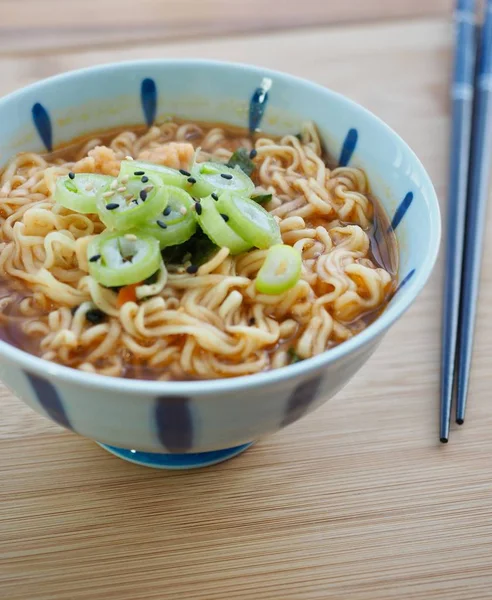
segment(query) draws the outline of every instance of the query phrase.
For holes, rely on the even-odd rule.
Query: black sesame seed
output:
[[[226,215],[221,213],[221,216],[226,223],[229,219],[230,218]]]
[[[147,192],[145,190],[141,190],[139,195],[141,200],[142,200],[144,203],[147,198]]]
[[[234,177],[230,174],[226,174],[222,173],[221,176],[223,178],[227,180],[230,180]]]
[[[166,229],[168,225],[161,220],[157,220],[156,222],[159,227],[163,229]]]
[[[194,177],[190,177],[187,179],[188,183],[193,184],[194,184],[196,183],[196,179]]]
[[[86,319],[93,324],[98,324],[102,322],[105,318],[106,317],[105,313],[98,309],[91,309],[86,312]]]
[[[134,199],[130,202],[133,204],[138,204],[138,200],[136,199]]]
[[[198,271],[199,267],[198,265],[191,265],[187,267],[186,271],[190,274],[194,274]]]
[[[141,182],[143,183],[147,183],[149,180],[150,179],[146,176],[144,176],[141,178]]]
[[[216,201],[218,201],[219,198],[218,198],[217,194],[213,193],[212,192],[211,197]]]
[[[101,255],[99,254],[97,254],[90,257],[89,261],[92,262],[97,262],[101,257]]]
[[[251,159],[254,159],[257,155],[257,151],[256,149],[252,149],[249,155],[250,160]]]
[[[198,202],[196,202],[194,206],[195,206],[195,210],[198,215],[201,215],[202,213],[202,207],[200,203]]]
[[[187,177],[190,177],[191,175],[191,173],[183,169],[179,169],[179,172],[183,175]]]
[[[145,174],[145,171],[135,171],[134,174],[136,176],[141,176]]]
[[[71,172],[70,171],[68,175],[71,180],[73,180],[75,177],[75,173]]]
[[[168,206],[164,209],[163,214],[163,216],[167,216],[171,213],[171,209],[172,210],[170,206]]]
[[[109,210],[114,210],[120,207],[118,203],[110,203],[106,205],[106,209]]]

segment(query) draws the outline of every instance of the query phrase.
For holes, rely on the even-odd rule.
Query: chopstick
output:
[[[455,370],[455,360],[457,344],[461,281],[465,228],[466,202],[473,101],[473,84],[475,65],[476,43],[475,16],[475,0],[458,0],[455,13],[456,32],[453,81],[451,90],[452,104],[452,122],[447,237],[446,246],[446,268],[443,304],[443,336],[441,362],[441,399],[440,422],[440,441],[444,443],[448,441]]]
[[[488,0],[478,54],[477,74],[475,86],[475,101],[473,115],[472,140],[464,254],[458,347],[456,394],[456,421],[459,425],[464,423],[471,363],[479,286],[484,228],[486,213],[492,154],[492,0]]]

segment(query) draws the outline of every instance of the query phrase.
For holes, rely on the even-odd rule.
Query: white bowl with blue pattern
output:
[[[319,406],[340,390],[369,358],[390,326],[408,309],[425,284],[434,266],[440,239],[440,218],[437,197],[428,175],[414,153],[397,134],[371,113],[344,97],[318,85],[285,74],[244,65],[194,60],[157,60],[108,65],[67,73],[29,86],[0,100],[0,168],[13,155],[22,151],[42,151],[93,131],[140,123],[151,124],[169,115],[204,121],[219,121],[241,126],[260,127],[272,135],[298,131],[302,122],[313,119],[329,152],[343,163],[362,167],[368,174],[373,191],[383,204],[399,242],[400,255],[399,288],[384,313],[359,335],[323,354],[288,367],[234,379],[193,382],[157,382],[106,377],[82,372],[45,361],[0,341],[0,378],[15,394],[34,409],[64,427],[96,441],[115,454],[136,463],[163,468],[188,468],[210,465],[238,454],[252,443],[288,425]],[[273,81],[269,92],[261,85],[264,77]]]

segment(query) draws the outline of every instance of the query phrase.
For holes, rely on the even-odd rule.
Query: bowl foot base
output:
[[[179,454],[154,453],[120,448],[97,442],[101,447],[118,457],[133,463],[143,466],[162,469],[181,470],[191,469],[210,466],[225,461],[238,455],[250,447],[253,442],[231,448],[213,451],[197,453]]]

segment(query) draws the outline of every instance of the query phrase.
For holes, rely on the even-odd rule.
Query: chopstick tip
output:
[[[464,419],[462,418],[458,418],[457,417],[456,422],[459,425],[463,425],[464,423]]]
[[[448,438],[444,437],[440,437],[440,442],[444,444],[448,443]]]

